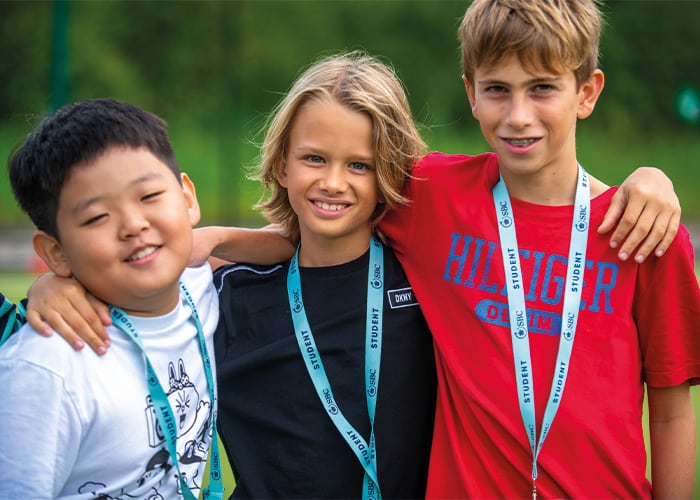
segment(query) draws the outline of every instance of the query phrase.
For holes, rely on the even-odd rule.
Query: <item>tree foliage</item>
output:
[[[52,102],[51,69],[58,63],[66,66],[70,87],[70,101],[90,97],[110,97],[127,100],[159,114],[194,134],[216,134],[225,143],[216,153],[221,161],[237,162],[242,141],[259,133],[263,118],[284,93],[300,70],[321,56],[342,50],[363,49],[392,63],[405,83],[417,121],[431,127],[478,132],[468,108],[460,75],[457,27],[467,5],[466,0],[395,0],[373,1],[268,0],[70,1],[67,21],[68,49],[66,58],[51,57],[56,1],[39,0],[30,2],[0,0],[0,130],[26,133]],[[604,2],[607,24],[601,47],[607,87],[591,120],[599,128],[634,137],[660,130],[687,132],[692,126],[681,121],[674,107],[677,93],[686,86],[700,88],[700,28],[700,1],[665,0]]]

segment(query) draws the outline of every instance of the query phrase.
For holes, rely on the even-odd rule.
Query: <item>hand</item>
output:
[[[86,342],[97,353],[101,355],[105,353],[110,343],[109,337],[104,327],[112,324],[107,306],[86,292],[80,283],[72,279],[60,277],[54,274],[46,274],[39,277],[28,290],[27,321],[36,331],[45,336],[49,336],[55,331],[77,350],[82,349]]]
[[[639,167],[622,184],[612,200],[598,231],[602,234],[610,231],[617,222],[617,226],[610,239],[610,246],[616,248],[622,243],[617,254],[622,261],[626,260],[639,245],[634,260],[641,264],[653,250],[657,257],[662,256],[671,244],[678,230],[680,222],[681,208],[671,180],[659,169],[651,167]]]

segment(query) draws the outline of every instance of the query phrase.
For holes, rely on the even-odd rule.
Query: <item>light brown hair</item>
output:
[[[283,167],[287,155],[291,128],[298,110],[307,102],[330,98],[352,110],[365,114],[371,119],[376,173],[379,191],[386,202],[378,206],[373,219],[375,225],[390,208],[406,201],[402,193],[406,181],[410,176],[413,166],[424,152],[426,147],[414,122],[403,86],[391,67],[376,58],[358,51],[335,55],[319,60],[300,75],[282,100],[274,109],[268,120],[265,137],[261,149],[261,158],[252,178],[261,181],[267,191],[256,206],[270,222],[281,224],[290,236],[297,239],[299,230],[298,219],[289,201],[287,191],[277,180],[277,174]]]
[[[579,88],[598,66],[599,40],[603,22],[597,0],[474,0],[468,8],[462,20],[458,33],[461,46],[463,73],[468,82],[473,85],[474,69],[480,66],[491,67],[511,55],[515,55],[527,69],[543,68],[556,74],[563,74],[572,70]]]

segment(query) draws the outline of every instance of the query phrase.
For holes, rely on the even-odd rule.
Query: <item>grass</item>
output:
[[[16,272],[18,273],[0,273],[0,289],[11,301],[16,302],[26,296],[26,291],[34,278],[31,274]],[[222,458],[224,487],[227,493],[226,497],[230,494],[235,483],[233,477],[228,461],[224,455]],[[691,396],[694,406],[697,420],[700,416],[700,386],[691,388]],[[696,469],[695,478],[700,477],[700,447],[696,459]],[[700,498],[700,484],[696,481],[693,498]],[[648,447],[648,431],[645,424],[645,439]],[[220,446],[221,453],[224,454],[223,446]],[[208,470],[203,477],[208,478]]]

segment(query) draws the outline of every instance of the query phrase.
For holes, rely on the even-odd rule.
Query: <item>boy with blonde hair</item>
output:
[[[390,213],[380,226],[406,270],[435,339],[438,377],[438,398],[427,494],[428,498],[534,498],[688,498],[692,493],[694,468],[695,421],[688,386],[700,382],[700,343],[696,336],[700,300],[688,230],[683,227],[663,258],[651,257],[643,264],[619,261],[605,239],[591,229],[599,225],[615,191],[589,175],[577,164],[575,141],[576,121],[590,116],[605,82],[597,63],[601,17],[594,0],[475,0],[466,12],[460,28],[465,84],[472,112],[493,152],[477,156],[429,154],[417,165],[406,195],[412,202]],[[651,440],[652,484],[645,478],[646,460],[642,430],[642,403],[647,383]]]

